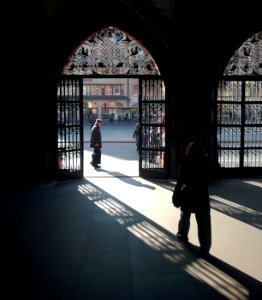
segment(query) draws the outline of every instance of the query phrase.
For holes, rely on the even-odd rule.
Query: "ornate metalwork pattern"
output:
[[[245,41],[242,45],[235,53],[229,62],[224,72],[225,77],[227,75],[231,76],[234,75],[241,75],[239,76],[246,75],[262,75],[262,31],[249,38],[246,42]]]
[[[163,172],[162,177],[164,177],[165,167],[166,162],[165,151],[166,141],[165,114],[165,87],[164,83],[162,79],[152,79],[147,80],[142,80],[142,94],[141,101],[140,105],[142,114],[141,115],[141,154],[142,160],[141,162],[142,172],[147,173],[152,173],[157,172],[159,177]]]
[[[58,177],[65,178],[69,173],[71,177],[73,171],[77,174],[82,171],[82,164],[81,155],[82,147],[81,124],[81,117],[80,113],[81,109],[80,85],[79,80],[71,79],[65,79],[60,82],[58,89],[57,96],[57,133],[58,167]]]
[[[258,168],[262,168],[262,83],[261,79],[262,71],[262,31],[257,33],[243,43],[239,49],[234,54],[230,60],[223,74],[223,80],[219,82],[217,94],[216,114],[217,118],[217,147],[218,161],[221,167],[226,168],[244,168],[249,167]],[[233,81],[230,76],[234,76]]]
[[[149,53],[141,44],[128,34],[114,27],[110,26],[96,33],[83,42],[72,55],[66,64],[63,70],[63,74],[68,75],[90,75],[94,74],[99,75],[161,75],[156,64]]]
[[[221,167],[226,168],[260,167],[262,167],[262,81],[240,80],[228,81],[220,81],[218,90],[217,103],[217,140],[218,160]]]

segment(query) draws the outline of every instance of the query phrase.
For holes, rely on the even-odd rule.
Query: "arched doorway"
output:
[[[91,79],[100,81],[101,95],[89,95],[97,101],[89,108],[100,117],[107,116],[106,100],[123,101],[127,100],[128,108],[134,112],[134,104],[138,102],[137,117],[140,124],[139,175],[144,177],[167,178],[165,139],[165,116],[166,112],[165,105],[165,83],[155,62],[149,53],[135,38],[113,26],[109,26],[95,33],[80,44],[68,60],[63,69],[61,80],[58,85],[57,100],[57,176],[58,180],[83,176],[83,122],[84,110],[83,105],[87,90],[91,92],[92,88],[85,85]],[[129,91],[125,85],[118,85],[118,95],[110,94],[115,89],[109,86],[105,86],[108,80],[113,78],[125,80],[129,82],[135,78],[134,91],[138,89],[137,97],[132,104],[125,91]],[[117,83],[110,84],[116,88]],[[128,115],[127,110],[123,113]]]
[[[222,172],[230,173],[240,175],[241,173],[247,174],[249,170],[252,174],[261,174],[262,162],[262,70],[261,66],[262,58],[262,32],[259,32],[243,43],[230,60],[218,85],[216,103],[216,130],[215,134],[217,141],[217,159]]]

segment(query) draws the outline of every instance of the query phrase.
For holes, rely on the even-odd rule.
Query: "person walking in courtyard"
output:
[[[190,218],[192,213],[195,214],[198,230],[198,237],[200,246],[199,255],[202,257],[208,257],[211,246],[211,225],[210,202],[208,186],[209,184],[209,175],[210,165],[207,153],[203,146],[197,142],[192,142],[187,145],[185,153],[185,157],[181,165],[178,175],[177,182],[172,197],[174,206],[175,204],[175,197],[180,194],[182,189],[184,193],[180,205],[180,218],[178,224],[178,230],[176,235],[179,240],[185,243],[188,243],[188,235],[190,227]]]
[[[133,138],[137,139],[136,140],[136,148],[138,152],[139,150],[139,132],[140,124],[141,123],[137,122],[134,129],[133,134]]]
[[[101,160],[101,155],[102,141],[100,127],[102,123],[102,120],[100,119],[96,119],[95,123],[92,128],[91,130],[90,145],[91,148],[94,148],[92,156],[92,159],[90,163],[95,169],[98,168],[100,168]]]

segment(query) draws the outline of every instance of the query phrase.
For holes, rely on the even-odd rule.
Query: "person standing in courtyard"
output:
[[[91,130],[94,125],[96,119],[95,118],[94,114],[90,114],[88,119],[90,126],[90,128]]]
[[[133,134],[133,138],[135,138],[136,142],[136,148],[138,152],[139,150],[139,136],[140,124],[141,123],[137,122],[134,129]]]
[[[95,148],[93,150],[92,159],[90,163],[95,169],[98,168],[100,168],[101,160],[101,156],[102,140],[100,128],[102,121],[101,119],[96,119],[96,120],[91,130],[90,145],[91,148]]]
[[[179,240],[185,243],[188,243],[188,235],[190,227],[190,218],[192,213],[195,214],[198,230],[198,236],[200,247],[199,256],[204,257],[208,257],[211,246],[211,225],[210,202],[208,186],[209,184],[210,164],[207,153],[203,146],[197,142],[192,142],[187,145],[185,153],[185,157],[181,164],[175,188],[173,192],[172,201],[175,206],[175,197],[180,195],[182,189],[184,193],[180,205],[180,218],[178,224],[178,230],[176,235]]]

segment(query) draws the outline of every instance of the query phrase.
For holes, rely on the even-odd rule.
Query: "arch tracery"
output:
[[[223,76],[230,75],[228,76],[236,75],[240,76],[247,75],[262,75],[262,31],[257,33],[250,38],[241,45],[232,57],[229,62],[224,72]]]
[[[154,60],[149,53],[135,38],[113,26],[110,26],[95,33],[85,40],[74,52],[67,62],[63,69],[63,75],[160,75],[159,70]]]
[[[217,151],[219,163],[221,167],[235,169],[251,167],[256,168],[262,168],[262,75],[262,31],[251,37],[240,46],[231,58],[223,74],[222,80],[218,84],[216,108],[216,114],[217,120],[216,129]]]

